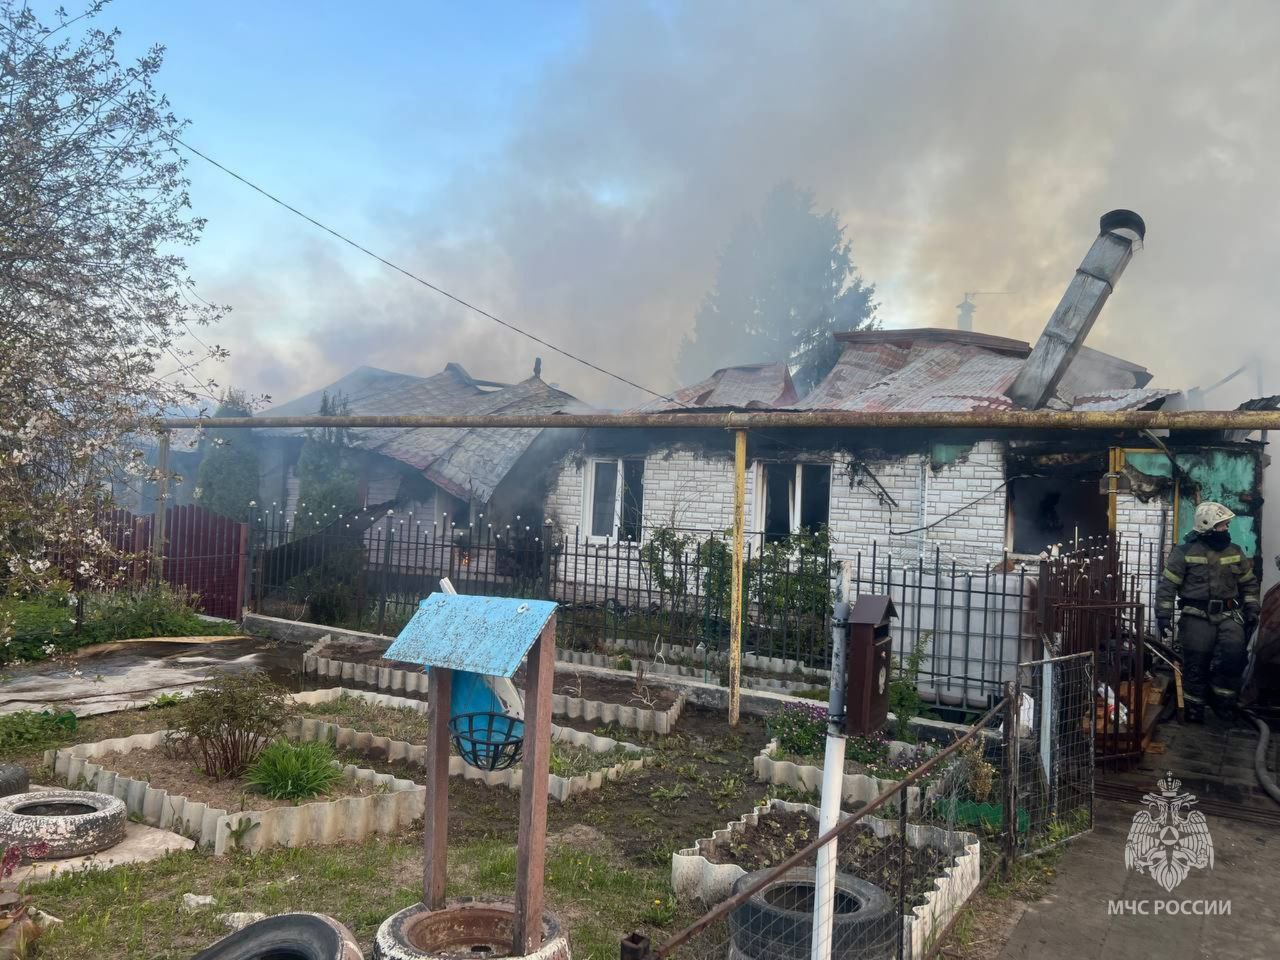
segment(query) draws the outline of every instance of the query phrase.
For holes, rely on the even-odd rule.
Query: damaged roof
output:
[[[742,365],[718,369],[704,381],[681,388],[670,395],[674,402],[663,399],[656,399],[635,408],[630,412],[656,412],[694,408],[704,411],[716,409],[760,409],[784,406],[796,402],[798,395],[786,364],[781,362]]]
[[[844,348],[833,370],[793,409],[880,411],[973,411],[1015,408],[1006,393],[1032,349],[1025,341],[967,331],[927,328],[922,329],[861,331],[835,334]],[[1065,410],[1138,410],[1178,391],[1146,388],[1152,375],[1143,367],[1089,348],[1081,348],[1060,382],[1057,397],[1047,406]]]
[[[510,386],[472,378],[459,364],[449,363],[442,372],[425,378],[362,366],[328,387],[272,409],[269,415],[310,415],[317,414],[323,393],[342,393],[349,401],[350,414],[379,415],[431,414],[536,414],[562,412],[583,412],[590,409],[571,395],[549,385],[536,376]],[[354,448],[395,459],[418,470],[429,480],[456,497],[487,502],[505,476],[540,434],[541,428],[357,428],[350,431]],[[269,430],[278,435],[302,435],[305,431],[295,427]]]

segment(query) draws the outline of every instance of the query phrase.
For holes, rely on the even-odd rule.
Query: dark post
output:
[[[382,568],[379,589],[380,593],[377,632],[380,636],[384,632],[388,587],[388,580],[391,563],[394,534],[393,529],[388,519],[382,559]]]
[[[620,960],[650,960],[652,955],[650,938],[638,930],[622,938],[620,945]]]
[[[449,735],[448,726],[451,712],[452,670],[431,666],[428,676],[428,723],[426,761],[427,777],[424,812],[424,860],[423,905],[432,910],[443,908],[445,902],[447,859],[449,755]]]
[[[524,720],[523,775],[519,798],[520,814],[517,853],[513,955],[523,956],[535,953],[541,947],[549,768],[552,696],[555,660],[555,619],[551,618],[528,653]]]
[[[1019,702],[1017,680],[1006,684],[1006,703],[1003,727],[1003,763],[1004,791],[1002,815],[1003,849],[1002,876],[1007,881],[1011,879],[1016,854],[1017,836],[1017,810],[1018,744]]]
[[[898,958],[904,958],[908,956],[906,940],[906,925],[901,918],[906,917],[905,908],[906,903],[908,860],[905,853],[908,848],[908,816],[910,787],[899,787],[899,837],[901,845],[902,857],[899,866],[897,897],[898,935]]]
[[[243,574],[243,603],[254,613],[259,612],[255,594],[255,565],[257,561],[256,538],[256,513],[258,508],[255,501],[250,501],[247,526],[247,544],[245,554]]]

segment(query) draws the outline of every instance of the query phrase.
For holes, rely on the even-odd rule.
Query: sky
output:
[[[793,180],[840,216],[862,276],[876,285],[885,326],[952,326],[964,291],[1008,291],[978,300],[976,330],[1035,340],[1110,208],[1131,207],[1147,219],[1148,237],[1104,310],[1088,344],[1146,364],[1160,386],[1206,385],[1245,362],[1262,361],[1262,378],[1239,378],[1210,397],[1214,407],[1280,388],[1273,282],[1280,229],[1280,57],[1280,5],[1265,2],[885,3],[378,3],[168,3],[115,0],[100,19],[121,28],[126,53],[158,42],[168,49],[158,84],[190,124],[187,141],[269,190],[411,270],[510,321],[660,392],[675,388],[675,354],[714,278],[718,250],[778,181]],[[525,378],[541,355],[544,378],[599,406],[629,406],[647,397],[470,313],[339,243],[196,159],[190,167],[194,213],[209,219],[203,242],[187,256],[200,293],[233,309],[214,336],[232,355],[213,375],[222,383],[283,401],[328,383],[361,364],[427,375],[456,360],[478,377],[508,381]]]

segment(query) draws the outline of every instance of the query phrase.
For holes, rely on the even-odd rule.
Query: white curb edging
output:
[[[674,727],[685,706],[687,694],[679,692],[675,705],[662,711],[635,705],[622,704],[552,693],[552,715],[612,724],[666,736]],[[427,696],[427,675],[420,672],[326,658],[322,654],[330,638],[325,637],[308,649],[303,657],[303,673],[350,683],[362,683],[393,694],[404,692]]]
[[[227,812],[110,771],[92,760],[107,753],[154,749],[166,742],[167,730],[46,751],[43,762],[70,784],[86,780],[98,791],[123,800],[130,815],[149,825],[179,833],[220,856],[234,849],[257,851],[279,846],[294,847],[312,843],[333,843],[343,840],[360,840],[374,833],[392,833],[423,815],[426,789],[417,783],[352,765],[343,766],[343,777],[388,791],[361,797],[348,797],[262,811]]]
[[[803,792],[818,793],[822,790],[823,769],[817,765],[798,764],[792,761],[773,759],[779,750],[778,740],[774,739],[769,742],[753,760],[754,775],[757,781],[786,787]],[[866,774],[843,774],[842,802],[852,804],[867,804],[899,781],[885,779]],[[919,809],[919,787],[908,786],[908,810]],[[894,747],[912,749],[912,745],[897,741],[890,741],[890,757],[895,755]]]
[[[588,749],[592,753],[604,753],[622,747],[635,756],[603,769],[567,778],[549,774],[548,793],[555,800],[563,802],[576,795],[597,790],[605,783],[642,769],[653,759],[653,752],[637,745],[552,724],[552,741]],[[401,762],[426,768],[426,746],[400,741],[313,718],[302,717],[291,720],[285,729],[288,737],[304,740],[329,740],[340,749],[349,749],[362,753],[375,753],[389,762]],[[346,695],[384,706],[409,708],[425,715],[428,705],[423,701],[337,687],[293,695],[296,702],[314,704],[330,702]],[[468,764],[459,756],[449,756],[449,776],[462,776],[466,780],[480,780],[490,787],[502,787],[519,792],[523,779],[523,769],[483,771]]]
[[[980,876],[980,840],[975,834],[961,831],[947,831],[937,826],[908,823],[906,840],[915,848],[927,846],[955,853],[955,863],[944,868],[942,875],[934,879],[934,888],[925,894],[925,903],[915,906],[903,920],[908,958],[921,956],[964,906],[978,887]],[[775,799],[759,807],[690,847],[672,854],[672,886],[677,898],[697,899],[708,905],[721,902],[730,895],[733,883],[748,872],[737,864],[713,864],[703,853],[708,847],[729,841],[747,827],[757,825],[760,815],[774,810],[806,814],[818,821],[818,807]],[[879,838],[896,835],[900,829],[898,821],[871,816],[864,819]],[[851,819],[853,814],[841,811],[841,823]]]

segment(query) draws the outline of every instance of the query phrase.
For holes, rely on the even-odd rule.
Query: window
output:
[[[1010,517],[1012,553],[1035,556],[1052,545],[1104,534],[1108,531],[1107,498],[1099,493],[1100,470],[1055,464],[1041,469],[1045,475],[1014,477],[1009,483],[1008,506]]]
[[[815,531],[829,522],[830,466],[825,464],[759,463],[756,468],[756,529],[763,532],[766,542],[778,541],[799,530]]]
[[[589,537],[628,539],[638,542],[641,538],[643,510],[643,480],[644,462],[640,460],[589,460],[586,481],[586,502],[583,508]]]

